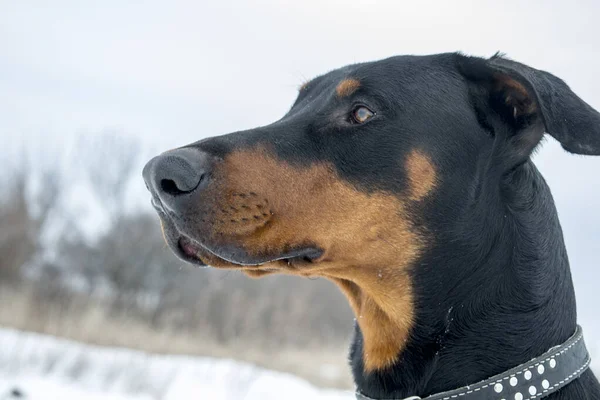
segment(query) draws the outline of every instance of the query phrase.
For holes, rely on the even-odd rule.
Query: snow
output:
[[[8,329],[0,329],[0,399],[49,400],[174,400],[197,399],[224,400],[272,400],[284,398],[290,400],[353,400],[353,393],[320,389],[301,379],[292,375],[268,370],[234,360],[184,356],[156,355],[120,348],[111,348],[88,345],[44,335]],[[592,357],[600,355],[600,344],[587,338],[588,344]],[[600,368],[600,360],[594,359],[591,367],[597,372]],[[22,391],[22,397],[11,395],[12,390]]]
[[[353,393],[320,389],[301,379],[292,375],[268,370],[234,360],[182,356],[154,355],[122,348],[107,348],[83,344],[48,336],[9,329],[0,329],[0,400],[19,398],[9,394],[15,389],[21,391],[24,396],[20,398],[30,400],[52,399],[69,400],[81,399],[102,400],[179,400],[192,399],[231,400],[265,400],[286,398],[292,400],[353,400]]]

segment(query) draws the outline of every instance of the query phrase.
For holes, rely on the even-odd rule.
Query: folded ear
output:
[[[496,55],[489,60],[460,56],[458,60],[459,70],[472,83],[479,87],[477,96],[487,96],[485,103],[505,122],[513,129],[514,136],[511,140],[514,149],[519,155],[528,157],[542,137],[544,132],[548,133],[560,142],[563,148],[572,153],[591,155],[600,155],[600,114],[575,94],[562,80],[547,72],[538,70],[508,59]]]

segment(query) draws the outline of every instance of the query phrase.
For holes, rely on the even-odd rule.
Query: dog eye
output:
[[[352,118],[353,122],[360,124],[364,123],[365,122],[369,119],[374,116],[374,114],[371,110],[364,106],[357,106],[352,112]]]

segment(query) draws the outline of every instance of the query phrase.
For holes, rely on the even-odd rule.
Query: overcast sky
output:
[[[600,2],[596,1],[466,1],[377,1],[373,0],[229,1],[37,1],[4,1],[0,1],[0,133],[3,145],[0,156],[5,158],[19,142],[56,150],[70,145],[76,137],[93,134],[108,128],[139,137],[145,145],[161,151],[206,137],[269,123],[284,114],[295,97],[298,85],[312,77],[345,64],[403,54],[423,54],[461,50],[472,55],[489,56],[500,49],[512,58],[562,77],[587,103],[600,110],[600,23]],[[550,139],[535,159],[552,188],[564,229],[583,322],[600,338],[599,286],[600,270],[600,158],[573,156],[564,152]]]

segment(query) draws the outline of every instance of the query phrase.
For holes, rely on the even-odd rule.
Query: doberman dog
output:
[[[449,53],[426,56],[401,56],[343,67],[304,83],[291,109],[283,118],[267,126],[206,139],[158,155],[145,166],[143,174],[160,218],[167,243],[178,257],[194,265],[241,270],[253,278],[278,273],[331,279],[347,297],[357,319],[349,355],[359,399],[422,398],[479,382],[539,356],[568,340],[577,331],[575,295],[562,233],[550,190],[529,157],[547,133],[556,138],[569,153],[600,156],[600,114],[571,91],[561,79],[497,54],[489,59]],[[517,380],[531,378],[533,369],[500,379],[484,399],[600,399],[600,383],[585,364],[555,385],[544,379],[539,390],[532,386],[526,394],[508,392]]]

